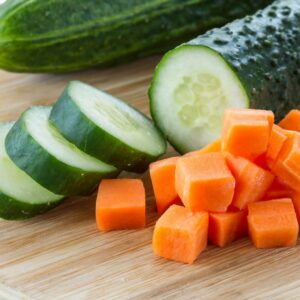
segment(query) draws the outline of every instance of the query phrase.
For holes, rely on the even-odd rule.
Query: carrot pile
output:
[[[278,125],[274,125],[274,116],[272,111],[248,109],[228,109],[225,113],[221,138],[199,150],[191,152],[179,157],[172,157],[155,162],[150,165],[150,175],[156,201],[157,210],[160,217],[156,223],[154,230],[152,244],[154,252],[161,257],[185,263],[193,263],[206,247],[208,241],[216,246],[223,247],[240,238],[249,235],[255,247],[260,248],[287,247],[296,245],[299,230],[300,214],[300,111],[292,110]],[[100,184],[96,210],[97,223],[100,230],[142,228],[145,224],[145,193],[141,182],[137,180],[105,180]]]

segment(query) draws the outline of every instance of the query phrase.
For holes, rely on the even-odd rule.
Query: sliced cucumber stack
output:
[[[102,178],[115,176],[118,172],[116,168],[100,161],[86,154],[62,137],[56,129],[48,120],[51,111],[51,107],[32,107],[23,113],[19,120],[15,124],[8,134],[5,143],[7,153],[15,164],[41,185],[54,193],[65,195],[86,195],[91,193],[96,187]]]
[[[5,146],[5,137],[13,125],[13,123],[0,123],[0,218],[11,220],[26,219],[45,212],[59,204],[63,200],[64,196],[54,194],[43,187],[36,182],[29,176],[15,165],[6,153]]]
[[[142,172],[146,170],[150,162],[156,159],[166,151],[166,142],[162,135],[154,125],[152,121],[143,114],[127,104],[116,98],[95,88],[77,81],[72,81],[66,88],[58,101],[54,106],[50,116],[50,120],[66,139],[73,143],[83,151],[107,163],[112,164],[121,169],[137,172]]]

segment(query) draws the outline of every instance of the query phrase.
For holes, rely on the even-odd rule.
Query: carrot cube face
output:
[[[228,152],[237,156],[241,156],[253,161],[267,150],[268,142],[272,125],[274,121],[274,117],[273,112],[261,110],[229,109],[225,111],[222,135],[222,151]]]
[[[193,212],[183,206],[173,205],[159,218],[156,224],[153,235],[153,249],[156,254],[167,259],[190,264],[194,262],[200,254],[206,247],[207,243],[208,225],[208,213],[204,212]]]
[[[287,138],[280,152],[276,161],[272,166],[272,172],[282,180],[285,184],[289,186],[293,189],[299,190],[300,180],[300,133],[291,131],[285,131]]]
[[[208,237],[211,243],[215,245],[220,247],[224,247],[234,241],[246,235],[247,233],[247,213],[244,209],[244,211],[231,212],[221,213],[210,213],[209,218],[209,232]]]
[[[145,190],[142,181],[137,179],[107,179],[101,181],[99,188],[96,203],[96,220],[99,230],[104,231],[127,229],[135,229],[145,227],[145,207],[146,203],[145,198]]]
[[[254,244],[258,248],[266,248],[283,247],[296,246],[299,228],[296,215],[293,204],[291,199],[280,199],[278,200],[263,201],[249,204],[248,208],[249,212],[248,217],[248,223],[249,233]]]
[[[241,210],[245,209],[249,203],[255,202],[261,200],[264,196],[272,184],[274,179],[274,175],[270,172],[259,167],[250,161],[244,158],[240,157],[235,157],[229,154],[225,157],[227,157],[227,161],[228,165],[232,172],[235,178],[236,182],[236,187],[235,192],[232,203],[232,206]]]
[[[273,125],[270,136],[267,150],[266,155],[266,160],[269,167],[270,168],[271,168],[277,159],[281,150],[282,149],[284,144],[287,139],[287,137],[283,129],[276,125]]]
[[[290,188],[286,185],[277,177],[276,176],[272,184],[265,195],[264,196],[264,200],[278,199],[283,198],[291,198],[293,194],[293,192],[291,188]]]
[[[157,210],[160,215],[170,206],[180,202],[180,200],[175,188],[175,172],[176,164],[179,158],[180,157],[173,157],[154,162],[150,164],[150,175],[154,192],[156,202]]]
[[[300,110],[293,109],[295,110],[291,110],[285,117],[285,118],[280,121],[279,124],[280,127],[289,130],[300,131]]]
[[[295,210],[297,216],[298,224],[300,224],[300,193],[298,192],[293,192],[292,197],[291,196]]]
[[[181,157],[178,161],[175,174],[175,187],[184,205],[194,211],[225,212],[231,203],[234,194],[235,180],[227,166],[225,159],[221,153],[214,152],[216,153],[209,153],[193,156]]]
[[[199,150],[194,151],[186,153],[184,156],[189,156],[201,154],[208,153],[216,152],[220,152],[221,150],[221,141],[222,140],[218,139],[216,140],[204,147]]]

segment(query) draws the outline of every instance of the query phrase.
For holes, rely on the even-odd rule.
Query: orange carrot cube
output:
[[[296,191],[294,191],[291,196],[295,211],[297,216],[298,224],[300,224],[300,193]]]
[[[96,203],[96,220],[99,230],[106,231],[124,229],[135,229],[145,227],[145,190],[142,181],[138,179],[105,179],[100,183]]]
[[[193,212],[183,206],[173,205],[159,218],[156,224],[153,235],[153,249],[156,254],[160,256],[168,259],[190,264],[194,262],[200,254],[206,247],[207,243],[208,225],[208,213],[204,212]]]
[[[279,123],[279,126],[282,128],[289,130],[300,131],[300,110],[293,109],[295,110],[291,110]]]
[[[271,169],[273,173],[277,176],[287,185],[293,189],[300,190],[300,133],[293,131],[285,131],[287,138],[278,156]]]
[[[288,138],[283,129],[276,125],[273,125],[270,136],[269,141],[269,142],[266,154],[266,160],[269,167],[270,168],[273,166],[278,157],[280,152],[283,147],[284,144],[287,139]]]
[[[220,152],[221,150],[221,141],[222,140],[218,139],[216,140],[204,147],[199,150],[194,151],[186,153],[184,156],[188,156],[201,154],[215,152]]]
[[[227,166],[225,159],[221,153],[214,152],[185,157],[181,157],[178,161],[175,174],[175,187],[184,205],[194,211],[225,212],[232,201],[235,184],[235,180]]]
[[[244,157],[248,159],[253,160],[265,152],[266,152],[270,133],[274,120],[274,115],[271,111],[247,109],[229,109],[225,111],[224,118],[222,136],[222,151],[230,152],[234,155]]]
[[[232,206],[237,208],[241,210],[245,209],[249,203],[255,202],[261,200],[271,185],[274,179],[274,175],[270,172],[259,167],[250,161],[244,158],[240,157],[235,157],[231,154],[227,154],[227,162],[230,169],[235,178],[236,182],[236,186],[234,195],[232,203]]]
[[[293,204],[291,199],[281,199],[277,200],[264,201],[248,204],[248,225],[249,233],[254,244],[258,248],[265,248],[284,247],[295,246],[297,241],[299,227]]]
[[[247,233],[247,211],[246,210],[242,211],[221,213],[209,213],[209,230],[208,237],[209,241],[215,245],[220,247],[224,247],[234,241],[246,235]]]
[[[175,172],[176,164],[179,158],[178,156],[169,158],[154,162],[150,164],[150,175],[154,192],[156,202],[157,210],[160,215],[170,206],[180,202],[180,200],[175,188]]]
[[[268,200],[284,198],[291,198],[293,194],[293,192],[291,188],[290,188],[286,185],[277,177],[276,176],[272,184],[265,195],[263,196],[264,200]]]

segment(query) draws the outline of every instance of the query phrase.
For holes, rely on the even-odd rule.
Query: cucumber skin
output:
[[[58,100],[54,105],[51,112],[49,120],[67,140],[76,145],[80,149],[86,153],[120,169],[132,172],[142,173],[146,171],[150,163],[156,160],[160,156],[152,156],[139,151],[128,146],[97,126],[86,117],[80,110],[77,105],[73,102],[68,93],[68,85]],[[161,137],[165,144],[165,151],[166,149],[166,145],[165,138]],[[98,139],[100,135],[102,139]],[[166,152],[164,151],[161,155],[162,155]]]
[[[130,60],[151,54],[164,52],[179,43],[213,27],[220,26],[234,19],[253,12],[269,4],[273,0],[247,0],[243,1],[229,0],[187,0],[183,5],[181,0],[167,0],[163,1],[153,0],[133,0],[127,1],[117,0],[108,5],[101,0],[86,0],[81,2],[72,0],[50,0],[46,1],[34,0],[9,0],[1,7],[0,18],[0,67],[7,70],[22,72],[67,72],[81,69],[97,65],[109,65]]]
[[[23,119],[25,112],[15,124],[9,132],[5,141],[5,145],[7,153],[13,162],[21,169],[34,179],[34,180],[47,189],[56,194],[69,196],[78,195],[90,195],[97,187],[100,181],[104,176],[95,172],[88,172],[65,164],[57,159],[49,153],[34,140],[27,131],[25,123]],[[119,173],[112,173],[104,177],[114,177]]]
[[[234,70],[240,79],[250,100],[250,107],[252,108],[272,110],[275,114],[277,122],[284,117],[289,110],[300,106],[300,1],[296,0],[279,0],[250,17],[235,21],[219,29],[212,30],[201,36],[187,43],[188,45],[201,46],[206,46],[218,52]]]
[[[28,204],[24,202],[22,202],[10,197],[4,193],[0,192],[0,218],[8,220],[22,220],[27,219],[46,212],[51,209],[59,205],[64,200],[62,199],[58,200],[49,202],[49,204],[42,203],[40,204],[31,204],[33,203]]]

